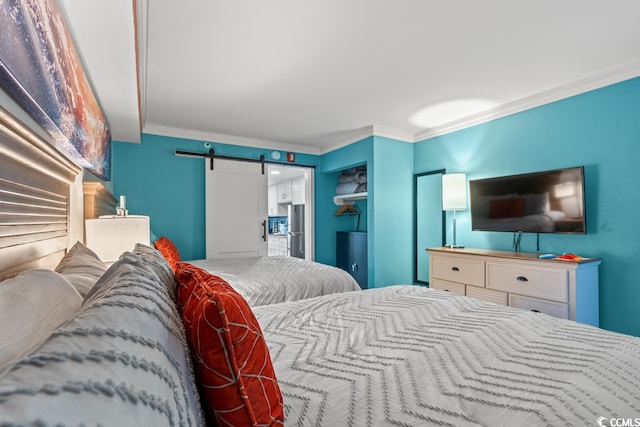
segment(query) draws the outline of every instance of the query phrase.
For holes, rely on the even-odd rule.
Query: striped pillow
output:
[[[211,424],[243,426],[268,425],[284,425],[283,399],[271,361],[270,355],[260,327],[247,302],[224,280],[192,265],[181,262],[177,264],[176,277],[179,283],[178,292],[178,304],[182,309],[182,320],[190,348],[204,409]]]
[[[166,283],[171,296],[174,301],[176,300],[177,282],[176,284],[174,271],[162,253],[156,249],[150,246],[139,243],[135,245],[132,253],[138,256],[150,266],[158,276],[162,283]]]
[[[82,307],[70,321],[56,330],[49,339],[36,350],[20,360],[0,380],[0,425],[94,426],[99,425],[122,426],[175,426],[198,427],[203,425],[199,402],[186,340],[177,308],[168,291],[170,284],[156,274],[157,269],[149,261],[126,251],[105,273],[85,300]]]

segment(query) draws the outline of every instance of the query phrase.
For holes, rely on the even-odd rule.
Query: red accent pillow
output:
[[[209,423],[215,422],[220,426],[284,425],[283,399],[272,364],[268,348],[259,325],[248,303],[225,280],[187,263],[181,262],[177,264],[176,277],[178,284],[178,303],[181,308],[182,319],[191,353],[203,405]]]
[[[166,237],[162,236],[154,242],[154,246],[157,250],[161,252],[164,257],[169,263],[171,267],[175,272],[176,269],[176,264],[181,261],[179,252],[177,248],[173,242]]]
[[[525,208],[525,198],[511,198],[509,199],[492,199],[490,202],[489,218],[499,218],[520,217],[524,216]]]

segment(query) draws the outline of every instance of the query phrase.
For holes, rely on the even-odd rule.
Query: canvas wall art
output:
[[[0,0],[0,84],[70,155],[79,164],[103,179],[110,180],[111,158],[111,135],[104,116],[94,95],[62,15],[55,0]]]

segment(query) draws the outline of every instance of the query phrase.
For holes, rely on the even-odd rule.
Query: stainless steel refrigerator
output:
[[[305,259],[305,222],[304,205],[299,204],[297,205],[288,205],[288,229],[289,251],[289,256]]]

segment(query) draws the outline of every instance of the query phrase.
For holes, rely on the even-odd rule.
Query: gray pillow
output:
[[[70,320],[80,308],[82,299],[77,290],[61,275],[51,270],[35,269],[20,274],[13,278],[0,282],[0,375],[16,363],[19,359],[37,348],[48,339],[55,329]]]
[[[133,253],[137,255],[148,263],[148,264],[163,281],[168,284],[170,294],[175,301],[175,297],[177,288],[177,283],[175,279],[175,274],[169,263],[159,250],[150,246],[138,243],[135,246]]]
[[[54,270],[66,277],[76,288],[83,298],[106,271],[107,267],[93,251],[80,242],[77,242],[67,253]]]
[[[203,422],[190,359],[184,333],[176,306],[168,292],[169,284],[157,275],[152,266],[140,257],[126,252],[105,274],[98,282],[75,317],[59,329],[37,350],[18,362],[0,381],[0,412],[3,421],[10,425],[114,425],[162,425],[201,426]]]

